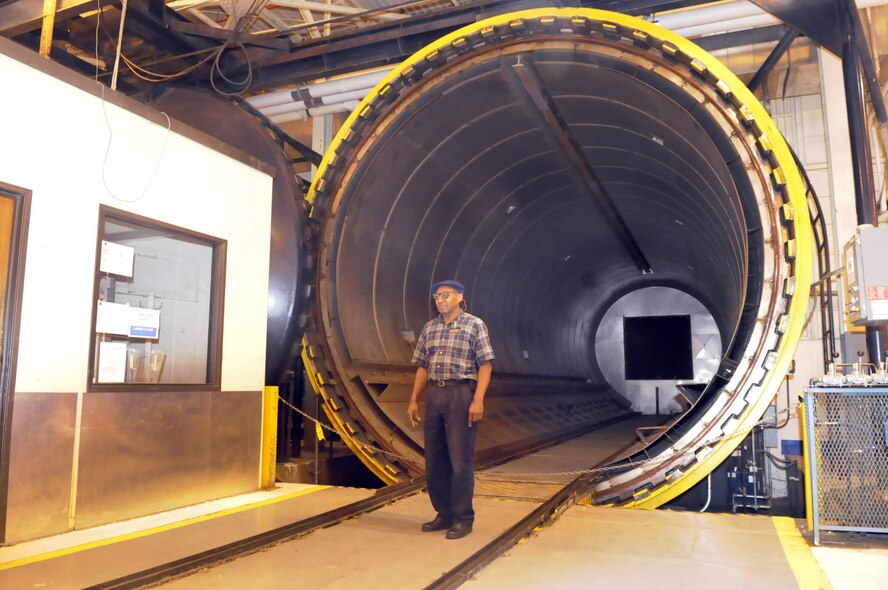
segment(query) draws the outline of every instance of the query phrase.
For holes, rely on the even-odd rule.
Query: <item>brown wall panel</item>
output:
[[[220,497],[257,489],[259,484],[261,432],[262,395],[258,392],[217,392],[213,394],[211,409],[212,440],[210,448],[211,479],[215,491]]]
[[[77,397],[77,393],[17,393],[15,397],[12,427],[6,542],[13,543],[28,539],[64,532],[68,529],[74,437]]]
[[[258,488],[259,450],[261,393],[197,392],[92,392],[84,394],[76,514],[76,529],[162,511]]]

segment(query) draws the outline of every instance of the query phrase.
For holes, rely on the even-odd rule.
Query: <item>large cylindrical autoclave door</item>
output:
[[[405,412],[414,372],[409,362],[416,335],[433,313],[428,290],[434,281],[453,277],[465,283],[470,310],[487,322],[497,356],[476,458],[481,463],[621,421],[648,426],[654,413],[653,383],[661,393],[659,421],[610,459],[625,466],[606,475],[595,488],[596,502],[653,507],[669,500],[704,477],[732,451],[769,404],[787,369],[802,329],[810,279],[810,228],[801,178],[784,141],[762,106],[729,70],[691,42],[638,18],[584,9],[540,9],[498,16],[463,28],[415,54],[383,80],[349,117],[326,155],[310,193],[314,218],[322,223],[315,323],[306,336],[309,375],[334,423],[354,436],[350,446],[386,482],[422,472],[422,430],[408,425]],[[689,357],[670,359],[671,351],[687,349]]]

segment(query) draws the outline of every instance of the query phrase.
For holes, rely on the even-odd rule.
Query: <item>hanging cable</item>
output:
[[[123,9],[119,35],[116,41],[101,21],[104,8],[101,0],[97,0],[96,53],[98,57],[98,31],[100,26],[116,52],[115,66],[112,78],[112,86],[116,86],[118,64],[121,59],[133,75],[142,80],[151,83],[169,82],[193,72],[207,63],[211,63],[209,78],[211,86],[217,93],[227,96],[239,96],[249,89],[253,80],[253,65],[245,45],[238,38],[256,22],[267,0],[253,0],[246,13],[240,17],[232,30],[234,33],[231,39],[216,47],[206,49],[207,54],[194,64],[176,72],[168,73],[155,72],[139,65],[123,52],[123,21],[126,3]],[[223,73],[221,63],[222,56],[228,48],[238,48],[243,55],[247,68],[247,73],[243,80],[233,80]],[[216,82],[217,76],[236,89],[231,92],[220,89]],[[96,79],[98,79],[98,63],[96,69]]]
[[[711,481],[712,475],[711,471],[707,477],[707,494],[706,501],[702,508],[698,512],[706,512],[710,504],[712,496],[712,483]]]
[[[773,454],[768,451],[761,452],[766,456],[772,465],[776,468],[783,471],[788,471],[796,465],[796,461],[782,459]]]
[[[101,102],[104,118],[109,135],[102,164],[102,181],[105,188],[109,195],[116,200],[129,203],[137,202],[145,195],[152,184],[155,177],[158,171],[161,160],[165,152],[171,129],[171,120],[167,113],[160,111],[166,119],[167,127],[157,158],[156,158],[150,175],[144,187],[136,197],[131,199],[123,198],[115,194],[108,185],[106,176],[108,158],[111,151],[113,139],[113,131],[107,114],[105,96],[105,86],[100,83],[101,93]]]
[[[787,414],[783,422],[779,424],[775,421],[775,423],[771,424],[763,424],[761,429],[774,429],[779,430],[785,427],[789,422],[791,417]],[[789,373],[784,377],[786,396],[786,407],[790,407]]]
[[[111,90],[116,90],[118,77],[123,35],[126,15],[128,6],[128,0],[123,0],[122,2],[121,15],[119,25],[117,48],[115,55],[115,60],[113,70],[111,85]]]
[[[243,81],[236,81],[229,78],[223,73],[220,64],[221,58],[224,52],[224,48],[216,54],[210,74],[209,80],[212,87],[217,93],[227,96],[240,96],[252,85],[253,73],[252,63],[244,45],[237,42],[236,47],[243,53],[244,59],[247,65],[247,74]],[[229,92],[224,91],[218,88],[215,81],[215,73],[221,78],[230,85],[236,88],[240,86],[240,90]]]

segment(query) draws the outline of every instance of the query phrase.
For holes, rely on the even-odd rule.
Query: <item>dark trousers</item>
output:
[[[474,394],[471,383],[440,387],[428,386],[424,425],[425,445],[425,460],[428,491],[433,507],[444,519],[454,522],[473,522],[474,514],[472,503],[474,483],[473,456],[478,425],[468,426],[468,410]]]

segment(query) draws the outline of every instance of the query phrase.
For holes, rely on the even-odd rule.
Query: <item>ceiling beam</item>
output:
[[[20,0],[4,6],[0,14],[0,35],[11,38],[41,28],[43,15],[43,0]],[[84,12],[95,10],[96,6],[96,0],[58,0],[56,14],[56,20],[60,22]],[[118,0],[105,0],[104,5],[121,5]]]
[[[276,29],[283,32],[287,31],[288,27],[287,23],[283,21],[280,17],[276,15],[274,11],[266,9],[260,12],[259,19]],[[302,37],[296,33],[289,35],[289,38],[292,43],[297,43],[301,41]]]
[[[221,25],[211,18],[198,8],[190,8],[186,10],[179,11],[179,14],[183,14],[187,17],[192,17],[190,20],[196,24],[199,24],[194,21],[198,21],[203,24],[212,28],[221,29],[223,25]]]
[[[307,10],[325,13],[351,15],[366,12],[368,8],[364,8],[342,5],[333,3],[329,4],[307,0],[273,0],[274,5],[285,8],[291,8],[299,10]],[[386,20],[398,20],[406,18],[406,15],[381,12],[370,17]]]
[[[232,29],[224,29],[190,22],[176,21],[167,23],[167,28],[172,31],[179,32],[188,35],[224,41],[236,41],[245,44],[280,50],[289,49],[290,43],[288,39],[267,38],[267,36],[259,37],[253,34],[248,34]]]
[[[323,38],[306,40],[293,46],[289,52],[275,54],[251,64],[254,75],[252,90],[266,89],[300,80],[308,80],[401,61],[428,43],[449,32],[485,17],[501,13],[504,9],[515,10],[545,6],[551,3],[542,0],[478,0],[471,3],[413,16],[396,22],[377,23],[331,35]],[[593,8],[608,9],[635,15],[640,15],[709,3],[713,0],[574,0],[573,4]],[[246,63],[232,68],[232,75],[245,74]]]

